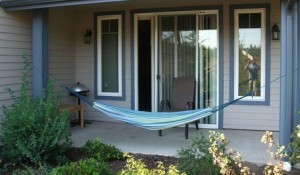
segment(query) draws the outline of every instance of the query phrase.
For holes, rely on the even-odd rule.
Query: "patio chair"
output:
[[[171,98],[170,96],[170,101],[168,100],[162,100],[161,103],[162,111],[164,112],[181,111],[186,110],[190,110],[195,108],[194,102],[195,96],[195,79],[193,78],[185,78],[182,77],[178,78],[174,78],[173,80]],[[185,124],[185,138],[188,139],[188,136],[189,124]],[[198,121],[195,121],[195,125],[197,130],[199,130],[198,123]],[[162,136],[162,130],[159,130],[159,136]]]

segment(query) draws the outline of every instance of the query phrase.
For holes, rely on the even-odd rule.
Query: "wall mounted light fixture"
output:
[[[278,25],[275,23],[272,27],[272,40],[279,40],[280,35],[280,31]]]
[[[91,42],[92,31],[90,30],[86,30],[86,32],[84,36],[84,43],[86,44],[90,44]]]

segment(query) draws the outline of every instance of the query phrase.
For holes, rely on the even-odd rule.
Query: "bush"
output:
[[[242,164],[242,158],[240,153],[227,148],[229,142],[224,134],[219,132],[213,131],[209,131],[209,141],[210,145],[208,149],[213,158],[213,162],[220,170],[220,174],[226,175],[247,174],[251,174],[250,169]]]
[[[70,164],[63,166],[55,168],[50,174],[53,175],[108,175],[112,174],[112,173],[109,168],[109,166],[106,162],[97,160],[92,158],[91,159],[85,160],[81,160],[78,162],[71,162]]]
[[[192,145],[187,148],[185,148],[181,149],[178,153],[179,159],[177,167],[181,172],[185,172],[188,175],[197,175],[202,174],[211,175],[215,175],[219,174],[219,168],[216,167],[213,162],[213,158],[209,153],[208,149],[210,145],[208,139],[206,139],[202,134],[201,136],[196,138],[192,140]]]
[[[112,160],[118,160],[123,158],[123,152],[119,149],[112,145],[108,145],[101,142],[100,139],[97,138],[96,140],[88,140],[84,146],[83,145],[83,149],[89,156],[98,160],[105,160],[103,161]]]
[[[35,168],[25,166],[23,170],[17,170],[13,172],[13,175],[45,175],[49,174],[50,170],[48,167],[42,166],[40,165],[37,169],[33,169]]]
[[[292,164],[299,163],[300,161],[300,125],[298,125],[292,135],[292,141],[289,145],[290,151],[290,160]]]
[[[3,145],[3,154],[10,162],[15,163],[24,161],[28,161],[37,165],[41,162],[46,162],[52,159],[59,158],[60,160],[64,160],[62,156],[66,149],[71,145],[70,136],[69,124],[67,116],[68,116],[66,112],[60,113],[57,111],[60,103],[60,97],[53,92],[54,86],[53,80],[49,82],[43,98],[32,98],[29,93],[29,83],[28,78],[29,68],[28,56],[23,56],[25,63],[22,79],[22,86],[19,94],[15,96],[15,92],[8,90],[13,98],[13,105],[10,107],[3,107],[4,116],[1,126],[2,132],[0,138]]]
[[[151,170],[147,169],[146,165],[143,163],[141,159],[137,160],[137,161],[131,156],[126,153],[125,153],[124,157],[127,158],[125,168],[118,174],[123,175],[185,175],[185,173],[180,173],[179,169],[178,171],[176,167],[176,166],[173,165],[169,166],[168,170],[166,170],[162,162],[158,162],[158,165],[156,169]]]

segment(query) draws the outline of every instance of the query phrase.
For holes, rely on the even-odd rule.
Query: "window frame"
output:
[[[123,12],[114,12],[110,13],[95,13],[94,17],[95,35],[94,37],[96,42],[95,43],[95,95],[95,99],[116,100],[125,100],[125,89],[124,85],[125,83],[125,79],[124,50],[124,25],[124,17],[125,13]],[[102,48],[102,21],[104,21],[105,20],[118,20],[118,91],[116,92],[103,92],[102,87],[102,70],[101,72],[102,64],[102,56],[101,52]]]
[[[230,5],[230,39],[231,37],[230,46],[231,46],[230,51],[230,87],[229,92],[230,90],[230,100],[235,100],[243,96],[238,96],[238,91],[239,77],[238,73],[239,65],[238,59],[239,55],[239,39],[238,41],[239,20],[238,15],[242,13],[260,13],[262,16],[261,26],[262,32],[261,37],[262,41],[261,50],[261,61],[260,65],[261,69],[261,87],[257,87],[261,90],[261,97],[250,96],[244,97],[234,104],[241,105],[270,105],[270,84],[267,82],[270,82],[270,41],[271,43],[270,36],[270,4],[249,4],[247,5]]]

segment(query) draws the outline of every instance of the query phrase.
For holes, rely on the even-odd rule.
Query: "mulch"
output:
[[[142,159],[143,163],[148,167],[146,168],[152,169],[157,168],[158,161],[163,162],[164,167],[168,167],[171,165],[176,165],[178,162],[178,158],[171,156],[154,155],[150,154],[130,154],[136,159],[134,160]],[[77,161],[83,158],[87,158],[87,155],[86,155],[82,152],[80,148],[72,148],[68,151],[67,155],[71,161]],[[114,160],[109,162],[110,167],[112,171],[116,174],[123,169],[126,163],[126,160]],[[248,167],[253,171],[251,172],[257,175],[263,175],[263,170],[265,165],[260,166],[254,163],[250,162],[243,162],[243,165]],[[285,175],[300,175],[300,170],[296,169],[292,169],[292,171],[290,172],[286,172]]]
[[[130,154],[136,159],[134,160],[142,159],[143,163],[145,164],[147,168],[152,169],[157,168],[158,163],[156,162],[160,161],[163,162],[164,167],[168,167],[171,165],[176,165],[178,162],[178,158],[171,156],[154,155],[148,154]],[[71,147],[66,153],[67,156],[70,161],[79,161],[79,160],[88,158],[88,157],[81,148]],[[126,163],[126,160],[113,160],[108,162],[112,171],[115,175],[123,169]],[[249,167],[252,171],[254,173],[257,175],[263,175],[263,170],[264,166],[259,166],[253,163],[249,162],[243,162],[244,165]],[[290,172],[286,172],[286,175],[300,175],[300,170],[296,169],[294,169]],[[7,173],[5,174],[9,175],[12,173]],[[19,168],[21,167],[17,167],[15,168]]]

